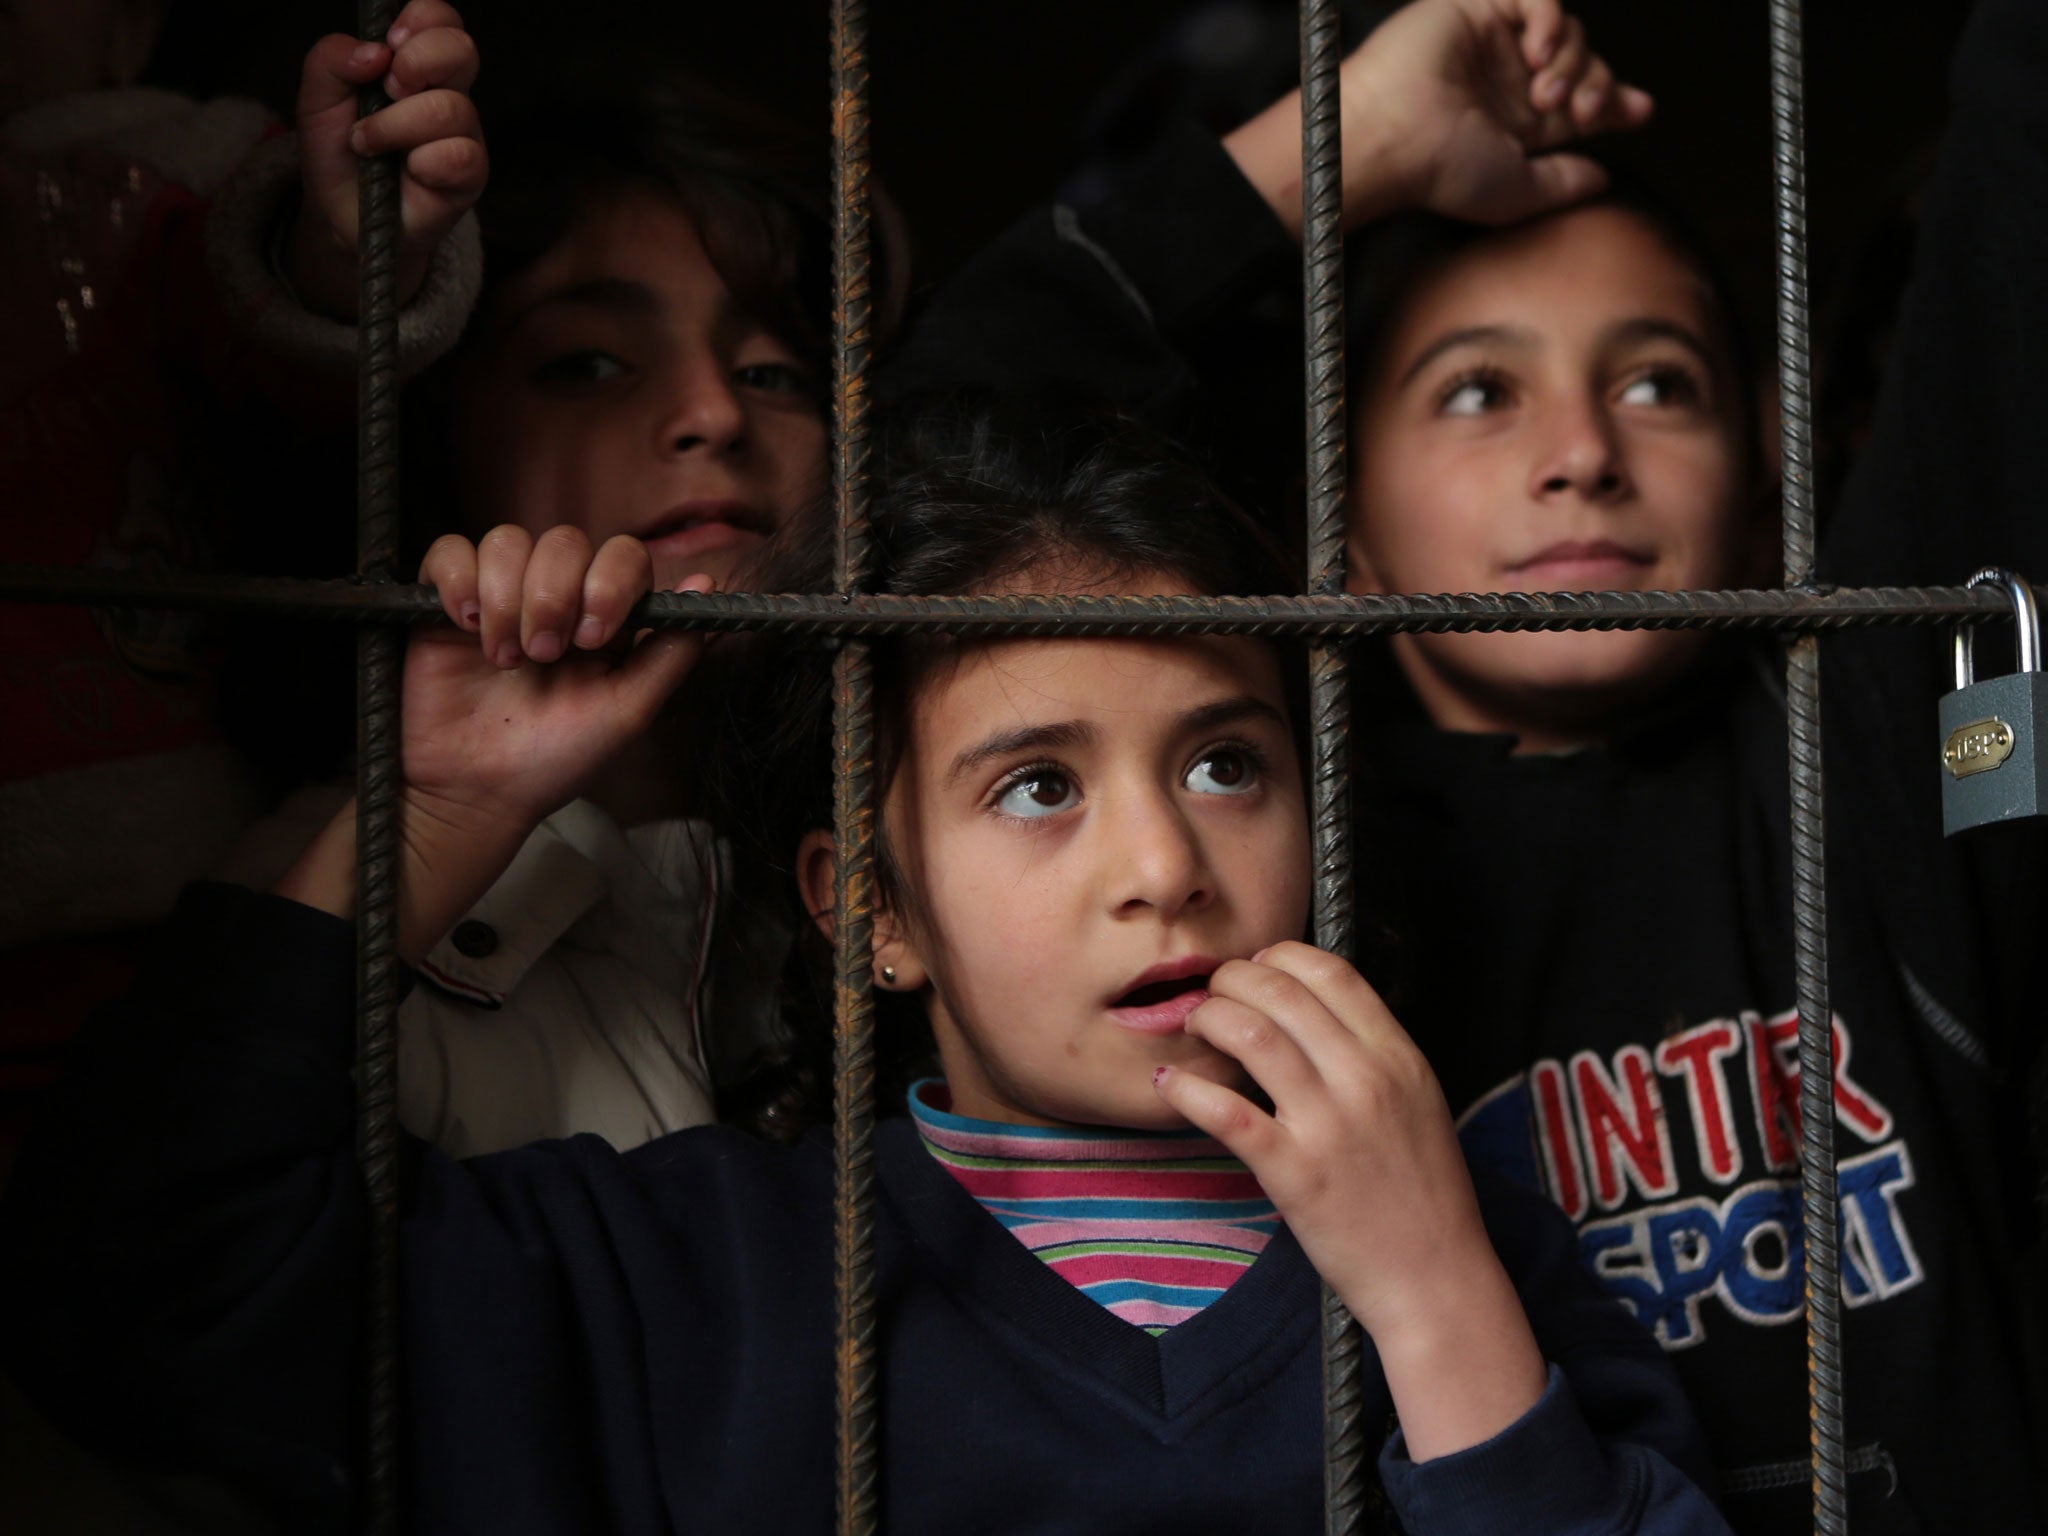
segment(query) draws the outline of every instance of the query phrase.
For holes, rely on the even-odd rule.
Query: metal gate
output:
[[[837,1502],[842,1533],[879,1529],[874,1278],[874,1081],[870,941],[874,890],[870,636],[907,631],[1071,635],[1247,633],[1310,639],[1315,944],[1345,954],[1353,945],[1346,640],[1395,632],[1645,628],[1766,629],[1785,635],[1814,1513],[1818,1533],[1846,1532],[1838,1241],[1818,682],[1819,633],[1851,626],[1934,622],[2008,611],[2000,592],[1949,587],[1825,590],[1814,583],[1815,514],[1806,258],[1801,0],[1769,0],[1782,440],[1784,587],[1774,590],[1470,595],[1345,596],[1342,512],[1346,440],[1337,0],[1301,0],[1308,557],[1303,596],[1290,598],[865,596],[872,351],[866,0],[832,0],[832,110],[834,199],[833,475],[837,595],[653,594],[635,611],[635,625],[800,631],[835,635],[836,1031]],[[397,163],[388,157],[362,166],[357,574],[334,582],[199,576],[150,577],[0,565],[0,600],[258,611],[357,624],[359,1158],[370,1204],[367,1529],[379,1535],[399,1529],[397,1341],[396,898],[400,678],[407,625],[440,614],[434,592],[398,581]],[[1360,1530],[1369,1478],[1358,1327],[1326,1287],[1323,1298],[1326,1530]],[[383,37],[401,0],[362,0],[356,34]],[[363,116],[388,104],[376,85],[362,92]]]

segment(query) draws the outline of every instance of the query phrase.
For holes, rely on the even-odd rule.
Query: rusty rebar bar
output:
[[[629,626],[793,632],[865,636],[894,632],[1009,634],[1138,634],[1235,632],[1320,638],[1388,633],[1643,629],[1758,630],[1791,634],[1890,625],[1946,625],[1962,619],[2011,615],[2011,602],[1994,589],[1929,586],[1872,588],[1238,597],[992,596],[946,597],[882,594],[663,593],[650,595],[632,609]],[[359,623],[436,620],[443,611],[433,588],[404,583],[96,570],[0,564],[0,601],[237,612]]]
[[[1344,583],[1345,382],[1339,7],[1334,0],[1301,0],[1299,15],[1302,121],[1302,196],[1307,593],[1341,595]],[[1318,947],[1349,958],[1353,947],[1353,890],[1350,835],[1349,685],[1346,658],[1338,643],[1314,646],[1310,658],[1311,814],[1315,939]],[[1362,1522],[1371,1464],[1363,1420],[1363,1331],[1327,1284],[1321,1290],[1324,1421],[1324,1522],[1329,1536],[1350,1536]]]
[[[834,1053],[836,1370],[837,1416],[836,1505],[841,1536],[861,1536],[879,1526],[878,1344],[874,1297],[875,1223],[874,1125],[875,1099],[871,954],[874,824],[872,797],[872,673],[867,644],[847,638],[835,659],[834,716],[835,943],[836,965]],[[870,543],[867,521],[871,330],[868,80],[865,0],[832,0],[832,155],[834,194],[833,474],[836,518],[835,584],[840,595],[857,592],[867,575]]]
[[[1823,1536],[1840,1536],[1848,1530],[1837,1208],[1832,1020],[1827,959],[1824,788],[1817,637],[1793,639],[1786,655],[1795,985],[1799,1018],[1804,1236],[1810,1425],[1815,1530]],[[1769,11],[1777,272],[1777,302],[1784,538],[1783,569],[1788,588],[1811,584],[1816,556],[1807,252],[1801,0],[1772,0]]]
[[[358,1158],[367,1203],[364,1325],[367,1363],[364,1530],[386,1536],[398,1529],[400,1405],[396,1024],[400,982],[396,935],[400,724],[399,693],[405,634],[388,624],[361,629],[357,637],[357,844],[356,927]],[[398,246],[401,230],[398,156],[384,155],[362,162],[359,169],[358,472],[357,572],[363,581],[388,582],[396,573],[398,541]],[[382,40],[397,17],[399,0],[359,0],[358,36]],[[357,116],[366,118],[390,103],[379,80],[358,91]]]

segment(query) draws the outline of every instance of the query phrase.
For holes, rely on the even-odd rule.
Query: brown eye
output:
[[[1623,390],[1620,398],[1625,404],[1663,407],[1696,405],[1702,401],[1704,392],[1692,375],[1682,368],[1666,367],[1651,369],[1630,382]]]
[[[1005,786],[996,803],[1001,813],[1024,819],[1044,817],[1069,808],[1078,801],[1077,788],[1067,774],[1055,768],[1025,769]]]
[[[1475,417],[1499,410],[1512,403],[1511,391],[1507,379],[1494,369],[1482,367],[1469,370],[1454,378],[1437,396],[1437,409],[1441,415],[1456,417]]]
[[[1184,781],[1188,789],[1197,793],[1219,795],[1243,794],[1256,787],[1259,780],[1259,765],[1248,751],[1236,748],[1218,748],[1207,753],[1191,767]]]
[[[598,386],[621,376],[626,372],[626,365],[613,355],[597,349],[583,349],[563,353],[547,359],[532,370],[531,378],[534,383],[547,387],[570,390]]]
[[[776,394],[809,395],[812,391],[812,380],[803,370],[791,364],[777,363],[756,363],[739,368],[735,373],[735,381],[744,387],[765,393]]]

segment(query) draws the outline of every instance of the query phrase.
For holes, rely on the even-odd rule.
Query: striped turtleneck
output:
[[[909,1094],[910,1110],[928,1150],[999,1222],[1054,1271],[1119,1317],[1156,1335],[1201,1311],[1244,1273],[1278,1229],[1279,1215],[1247,1168],[1199,1131],[1162,1132],[1021,1126],[954,1115],[944,1082],[925,1078]]]

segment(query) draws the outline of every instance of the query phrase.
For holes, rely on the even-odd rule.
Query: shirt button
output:
[[[500,938],[491,924],[475,919],[465,919],[456,926],[451,936],[455,949],[464,956],[475,959],[487,958],[497,950]]]

